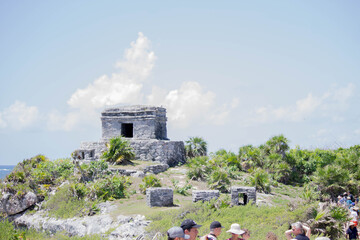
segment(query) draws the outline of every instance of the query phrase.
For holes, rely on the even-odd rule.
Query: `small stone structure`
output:
[[[232,187],[231,188],[231,201],[232,205],[246,205],[251,199],[253,204],[256,204],[256,188],[254,187],[244,187],[234,186]]]
[[[166,171],[169,167],[169,165],[165,164],[160,164],[156,165],[153,165],[144,167],[143,170],[144,173],[150,172],[151,173],[156,174]]]
[[[148,206],[152,207],[156,207],[173,206],[173,189],[169,188],[147,188],[146,191],[146,201]]]
[[[219,190],[193,190],[192,193],[192,200],[193,202],[202,201],[210,201],[212,199],[218,199],[220,195],[220,194]]]
[[[136,159],[146,161],[156,161],[171,166],[175,166],[180,163],[185,163],[185,150],[183,141],[171,141],[167,138],[166,117],[166,109],[161,107],[135,105],[137,106],[127,106],[119,108],[110,108],[103,111],[101,115],[102,127],[102,139],[98,142],[84,142],[80,144],[80,149],[76,150],[73,158],[80,160],[98,160],[103,152],[107,149],[106,144],[112,137],[122,136],[128,141],[134,150]]]

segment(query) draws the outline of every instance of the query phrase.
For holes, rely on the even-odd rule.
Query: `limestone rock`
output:
[[[37,203],[37,198],[36,194],[32,192],[28,192],[23,196],[19,197],[9,193],[5,193],[1,199],[0,200],[0,212],[6,213],[8,215],[13,215],[22,212]]]
[[[18,226],[32,228],[38,231],[46,231],[52,234],[65,231],[70,236],[78,236],[82,237],[86,235],[99,234],[105,234],[112,229],[116,229],[109,235],[109,239],[133,239],[136,237],[145,233],[145,228],[150,222],[146,220],[144,216],[139,215],[135,216],[119,216],[115,219],[106,213],[100,213],[99,215],[87,216],[82,218],[58,219],[46,217],[45,212],[40,211],[32,215],[26,214],[17,217],[13,222]],[[102,208],[112,209],[112,207],[105,203]],[[107,212],[106,210],[101,212]]]

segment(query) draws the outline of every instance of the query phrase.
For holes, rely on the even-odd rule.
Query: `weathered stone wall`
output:
[[[134,150],[136,159],[144,161],[156,161],[171,166],[175,166],[181,163],[185,163],[185,152],[184,143],[181,141],[157,140],[155,139],[127,139]],[[103,141],[98,142],[81,142],[80,149],[75,151],[84,152],[85,157],[84,160],[99,160],[103,152],[107,150],[106,143],[107,142]],[[89,155],[85,153],[93,151],[93,157],[88,157]]]
[[[128,107],[106,109],[102,114],[101,120],[102,122],[102,138],[105,140],[121,135],[122,135],[122,124],[133,124],[133,138],[138,139],[154,139],[165,140],[167,139],[166,120],[166,110],[165,108],[150,106],[126,106]]]
[[[143,170],[144,173],[150,172],[151,173],[156,174],[166,171],[169,167],[169,165],[165,164],[160,164],[156,165],[153,165],[144,167]]]
[[[129,139],[130,144],[133,148],[136,156],[136,159],[146,161],[157,161],[161,163],[166,164],[170,166],[175,166],[179,163],[185,163],[185,152],[184,143],[181,141],[173,141],[161,140],[147,139],[149,140],[144,139],[140,140],[141,139]]]
[[[170,167],[178,165],[180,163],[185,163],[185,149],[183,141],[171,141],[167,139],[166,120],[166,109],[161,107],[147,106],[126,106],[126,107],[106,109],[102,114],[102,141],[96,142],[82,142],[80,148],[76,152],[75,159],[82,160],[99,160],[103,152],[107,150],[106,144],[111,138],[123,135],[127,136],[125,139],[129,141],[131,146],[134,150],[136,159],[144,161],[156,161],[170,166]]]
[[[169,188],[148,188],[147,190],[146,188],[146,193],[147,205],[151,207],[158,207],[169,206],[173,206],[173,189]]]
[[[209,201],[215,198],[216,199],[218,199],[220,195],[220,194],[219,190],[193,190],[192,193],[192,200],[193,202],[202,201]]]
[[[254,205],[255,203],[256,205],[256,188],[254,187],[244,187],[235,186],[231,187],[231,201],[233,205],[239,205],[239,194],[242,193],[246,195],[246,200],[244,204],[247,204],[251,199]]]
[[[99,160],[103,152],[107,150],[106,143],[105,141],[100,141],[98,142],[81,142],[79,150],[76,151],[80,151],[85,150],[88,152],[94,150],[94,154],[93,157],[89,158],[85,157],[84,159],[89,160]],[[87,155],[85,154],[85,156],[89,156]]]

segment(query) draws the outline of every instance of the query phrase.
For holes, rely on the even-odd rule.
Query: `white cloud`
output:
[[[147,96],[148,104],[165,106],[167,109],[167,114],[169,122],[179,127],[187,127],[191,123],[197,121],[205,122],[213,124],[223,124],[228,117],[230,110],[238,105],[239,100],[236,97],[232,102],[228,108],[226,104],[219,108],[215,103],[216,94],[211,91],[205,91],[201,85],[197,82],[183,82],[179,89],[167,91],[158,87],[153,87],[152,94]]]
[[[131,47],[124,52],[123,60],[116,62],[115,66],[119,69],[109,76],[103,75],[91,83],[85,88],[76,90],[67,102],[69,106],[77,110],[63,114],[57,111],[48,114],[48,119],[47,128],[53,130],[64,130],[68,131],[72,129],[81,122],[89,122],[99,118],[99,110],[105,107],[121,104],[140,104],[143,100],[143,84],[153,69],[156,58],[155,54],[150,48],[151,42],[140,32],[136,41],[131,43]]]
[[[193,119],[198,119],[204,115],[213,106],[215,97],[214,93],[210,91],[204,92],[200,84],[196,82],[184,82],[179,89],[170,91],[164,96],[162,90],[157,89],[147,98],[153,102],[148,102],[151,104],[162,105],[167,108],[167,115],[169,120],[176,125],[184,127],[188,125]],[[162,92],[163,99],[160,99],[157,95]],[[157,102],[153,101],[157,98]]]
[[[29,127],[35,123],[39,120],[39,112],[37,107],[33,106],[27,106],[26,103],[19,101],[15,101],[15,103],[14,103],[4,110],[5,111],[0,112],[0,127],[4,128],[8,127],[16,130],[20,130]]]
[[[136,41],[131,43],[131,48],[126,50],[124,56],[124,60],[117,62],[115,66],[121,70],[117,73],[113,73],[110,77],[105,75],[99,78],[85,88],[77,90],[68,101],[68,103],[71,107],[84,109],[101,108],[108,106],[120,104],[133,104],[140,103],[143,97],[142,93],[143,83],[149,75],[154,66],[154,63],[156,58],[154,52],[150,50],[150,41],[140,32]]]
[[[349,100],[353,95],[354,89],[354,85],[351,83],[346,86],[346,87],[334,89],[326,92],[320,96],[314,96],[313,94],[309,93],[305,98],[297,100],[294,105],[286,106],[274,107],[270,105],[260,107],[254,110],[253,116],[249,122],[272,122],[276,121],[297,122],[310,118],[317,116],[324,117],[331,116],[331,119],[335,122],[344,121],[344,118],[340,114],[347,108],[349,104]]]

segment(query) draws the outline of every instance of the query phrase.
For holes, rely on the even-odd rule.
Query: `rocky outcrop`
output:
[[[3,194],[2,198],[0,200],[0,212],[5,213],[8,215],[13,215],[22,212],[30,207],[31,207],[37,203],[37,198],[36,194],[32,192],[29,192],[23,196],[16,196],[12,194],[8,193]]]
[[[109,213],[113,210],[113,207],[108,205],[106,210],[104,212],[104,206],[98,206],[102,209],[99,214],[92,216],[87,216],[82,218],[58,219],[47,217],[45,212],[39,211],[34,214],[24,214],[14,219],[14,224],[20,227],[32,228],[38,231],[46,231],[52,234],[59,232],[65,232],[70,236],[82,236],[94,234],[105,234],[112,230],[113,230],[108,236],[109,239],[133,239],[145,233],[145,228],[150,222],[146,220],[144,216],[140,215],[130,216],[126,216],[120,215],[116,217],[112,217]]]

